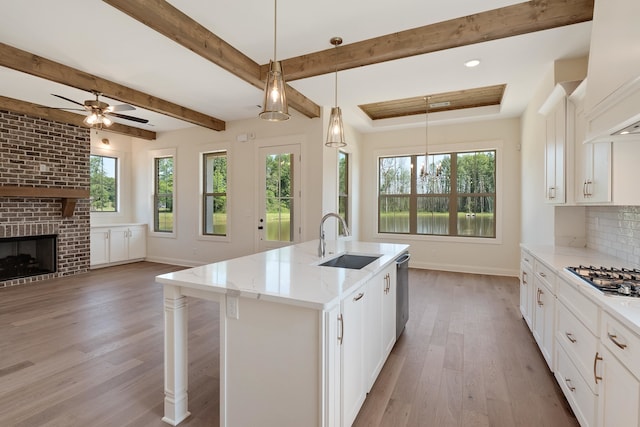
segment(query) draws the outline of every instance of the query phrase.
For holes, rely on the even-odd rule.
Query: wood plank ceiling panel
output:
[[[434,112],[447,111],[471,108],[495,105],[500,105],[503,97],[506,85],[504,84],[499,85],[434,94],[396,100],[386,101],[360,105],[358,107],[373,120],[378,120],[420,114],[425,114],[427,107],[425,98],[429,98],[429,113]]]

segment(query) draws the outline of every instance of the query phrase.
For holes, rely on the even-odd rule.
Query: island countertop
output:
[[[408,250],[409,246],[402,244],[365,242],[343,239],[335,241],[327,241],[326,255],[323,259],[318,256],[318,239],[277,249],[161,275],[156,277],[157,282],[237,297],[261,299],[280,303],[320,309],[328,309],[339,303],[343,296],[358,287],[394,261],[399,255]],[[330,267],[322,267],[317,264],[345,253],[382,256],[360,270]]]

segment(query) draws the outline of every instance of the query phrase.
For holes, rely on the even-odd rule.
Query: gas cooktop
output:
[[[608,295],[612,295],[634,297],[640,297],[640,269],[615,268],[611,267],[605,267],[583,266],[581,265],[577,267],[567,267],[567,269],[594,287]]]

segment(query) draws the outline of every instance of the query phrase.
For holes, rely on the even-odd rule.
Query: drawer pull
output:
[[[595,384],[596,384],[603,379],[602,377],[597,375],[597,362],[603,360],[602,357],[600,357],[598,352],[597,351],[595,355],[593,368],[594,378]]]
[[[545,278],[547,277],[545,273],[544,272],[540,272],[539,275],[544,278]]]
[[[338,340],[339,344],[341,345],[343,341],[344,327],[344,323],[342,314],[339,314],[338,316],[338,320],[340,327],[339,331]]]
[[[527,284],[528,284],[527,279],[527,273],[526,271],[522,271],[522,284],[523,286]]]
[[[623,344],[617,341],[617,335],[614,335],[610,333],[608,333],[608,336],[611,341],[617,346],[621,349],[624,349],[628,346],[625,344]]]
[[[360,293],[353,298],[353,301],[359,301],[362,297],[363,299],[364,293],[360,292],[362,293]]]
[[[577,341],[573,336],[573,334],[569,332],[566,332],[565,334],[571,343],[576,343]]]
[[[573,392],[575,391],[575,387],[571,385],[571,380],[567,378],[566,377],[565,381],[570,391]]]
[[[545,294],[544,293],[541,289],[538,289],[537,292],[537,302],[538,306],[543,306],[544,304],[540,299],[541,295]]]
[[[530,262],[528,258],[524,257],[526,258],[524,258],[525,262],[529,263]]]

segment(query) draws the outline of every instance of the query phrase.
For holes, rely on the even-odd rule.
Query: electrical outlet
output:
[[[226,298],[226,314],[227,318],[238,319],[239,319],[239,301],[237,297],[235,297],[227,295]]]

